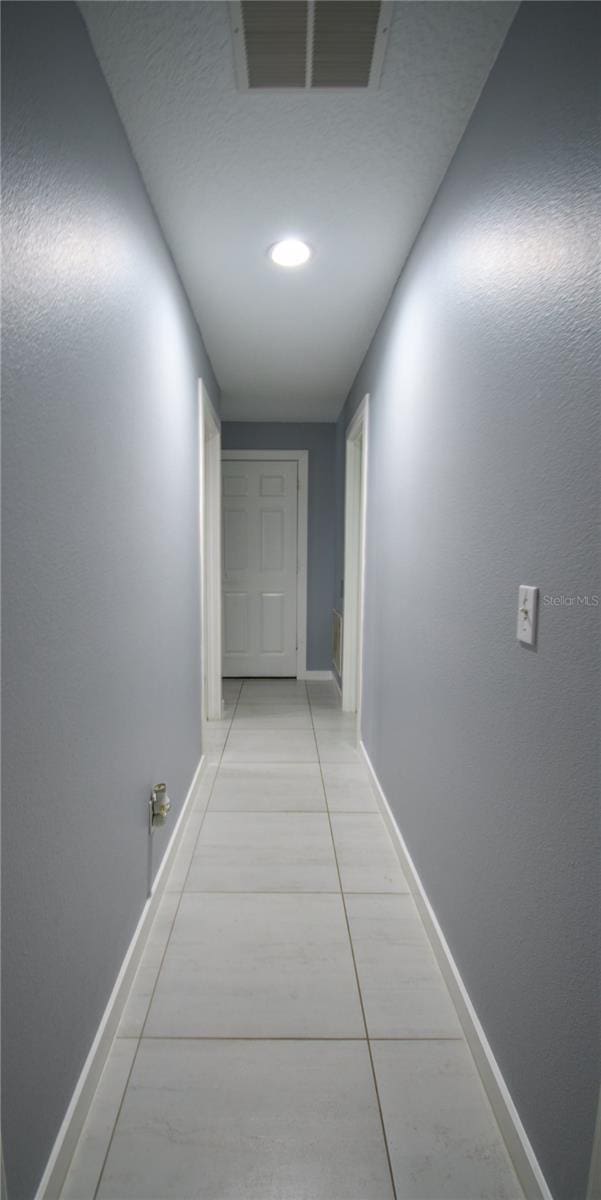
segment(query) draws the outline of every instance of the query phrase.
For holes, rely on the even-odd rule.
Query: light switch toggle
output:
[[[527,585],[519,585],[517,625],[517,639],[522,643],[531,645],[536,644],[538,607],[538,588]]]
[[[156,827],[163,826],[171,807],[171,803],[168,796],[165,783],[161,783],[154,786],[152,790],[149,802],[149,816],[150,832],[152,833]]]

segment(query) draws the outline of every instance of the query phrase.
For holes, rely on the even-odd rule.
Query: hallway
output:
[[[117,1036],[63,1190],[63,1200],[187,1200],[386,1200],[510,1200],[522,1196],[377,804],[356,744],[354,718],[342,713],[335,685],[281,680],[224,681],[225,719],[207,726],[208,760]]]
[[[601,360],[599,202],[601,3],[453,0],[2,0],[2,750],[0,1200],[601,1200],[600,541]]]

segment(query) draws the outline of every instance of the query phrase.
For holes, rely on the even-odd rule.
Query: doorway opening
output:
[[[223,607],[223,648],[222,669],[224,677],[306,677],[308,492],[308,450],[229,450],[222,453],[223,491],[223,556],[222,579]]]
[[[342,705],[344,712],[357,713],[359,729],[362,688],[362,668],[363,646],[365,550],[369,409],[369,395],[365,395],[346,430],[345,485],[344,591],[342,678]]]
[[[199,379],[199,464],[200,520],[201,616],[202,696],[202,715],[205,720],[219,720],[222,716],[222,682],[221,669],[222,649],[221,574],[221,433],[220,423],[203,382]]]

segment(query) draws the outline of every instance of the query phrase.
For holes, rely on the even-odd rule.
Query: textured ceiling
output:
[[[417,232],[458,143],[518,5],[510,3],[395,2],[380,89],[374,92],[237,92],[235,82],[228,5],[223,2],[94,2],[80,6],[154,205],[196,315],[222,391],[222,415],[229,420],[334,420],[339,412]],[[268,261],[266,247],[287,233],[303,236],[316,251],[310,265],[298,271],[284,272]]]

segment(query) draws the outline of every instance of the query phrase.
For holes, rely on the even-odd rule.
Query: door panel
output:
[[[285,598],[282,593],[261,594],[261,649],[263,653],[276,654],[281,654],[285,652],[284,636],[285,632]]]
[[[260,488],[260,494],[265,497],[274,496],[281,496],[285,495],[285,478],[281,475],[265,475],[261,475]]]
[[[238,508],[224,510],[224,563],[226,572],[245,571],[248,565],[248,515],[245,510]]]
[[[240,477],[232,476],[223,481],[223,496],[243,496],[247,494],[248,480],[244,477]]]
[[[284,515],[282,510],[269,509],[261,512],[261,572],[271,571],[282,572],[285,568],[285,538]]]
[[[241,592],[230,592],[224,594],[224,654],[248,654],[250,645],[249,640],[250,621],[249,616],[249,597],[247,593]]]
[[[223,675],[231,676],[295,676],[297,631],[297,541],[298,465],[296,461],[224,460],[222,466],[223,492]]]

